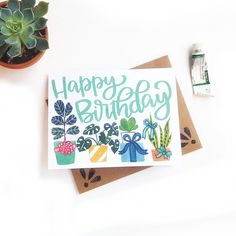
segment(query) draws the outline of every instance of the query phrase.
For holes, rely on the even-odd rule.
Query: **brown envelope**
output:
[[[103,185],[145,169],[150,167],[118,167],[113,168],[77,169],[73,169],[72,172],[73,176],[79,192],[82,193]],[[177,88],[178,104],[180,124],[180,134],[181,142],[182,154],[186,154],[193,151],[202,148],[201,144],[190,115],[185,103],[183,96],[177,82]],[[146,63],[139,66],[135,67],[135,69],[154,68],[167,68],[171,66],[168,56],[165,56],[160,58]]]

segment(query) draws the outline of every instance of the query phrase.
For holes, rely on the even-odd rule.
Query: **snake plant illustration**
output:
[[[172,154],[170,150],[169,145],[171,141],[171,137],[172,135],[170,131],[170,119],[165,123],[164,130],[159,124],[158,126],[157,122],[153,122],[153,119],[151,114],[149,119],[145,119],[144,122],[145,128],[143,129],[143,133],[142,137],[146,139],[146,136],[148,136],[148,140],[150,141],[154,148],[152,151],[153,159],[156,161],[165,160],[169,160]]]
[[[54,143],[54,150],[56,154],[57,159],[57,163],[60,165],[70,164],[74,163],[74,159],[75,153],[74,153],[76,146],[74,141],[67,141],[67,135],[75,135],[79,133],[79,127],[75,125],[73,125],[77,122],[77,118],[72,114],[71,113],[73,109],[72,105],[69,102],[65,105],[63,101],[59,100],[55,102],[54,106],[55,112],[56,110],[57,115],[52,117],[51,122],[55,125],[60,127],[56,127],[52,128],[51,132],[54,137],[54,140],[59,140],[57,139],[63,138],[63,141],[58,141]],[[66,126],[71,126],[67,130]]]
[[[116,122],[111,123],[113,124],[108,123],[104,123],[103,130],[101,130],[100,126],[93,124],[88,125],[83,131],[83,135],[78,138],[77,143],[76,145],[79,152],[82,152],[88,150],[90,155],[90,161],[93,162],[105,162],[107,159],[107,151],[109,146],[111,150],[114,154],[118,151],[119,147],[119,143],[120,143],[118,139],[112,137],[117,137],[119,134],[118,126]]]

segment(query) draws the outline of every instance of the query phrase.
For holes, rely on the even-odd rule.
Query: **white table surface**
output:
[[[37,236],[140,235],[227,235],[236,235],[236,154],[235,147],[236,117],[235,112],[236,90],[235,86],[236,50],[236,4],[234,0],[215,1],[205,0],[164,0],[121,0],[117,1],[109,0],[70,0],[64,1],[50,0],[49,22],[50,48],[39,63],[30,68],[16,71],[0,68],[0,174],[0,236]],[[111,69],[130,68],[166,54],[169,56],[204,148],[184,156],[177,165],[169,168],[151,168],[79,196],[70,171],[64,170],[48,170],[46,137],[47,123],[47,109],[44,101],[47,93],[47,74],[50,70],[75,68],[82,69]],[[217,95],[213,98],[203,98],[193,97],[191,87],[188,57],[191,44],[196,42],[203,42],[208,53],[210,78],[215,84]]]

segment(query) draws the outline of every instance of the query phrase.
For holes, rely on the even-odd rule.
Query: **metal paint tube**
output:
[[[208,67],[206,59],[205,53],[202,48],[202,44],[193,44],[192,48],[191,61],[191,77],[193,90],[193,94],[197,96],[213,96],[213,93],[212,84],[210,83],[208,71]]]

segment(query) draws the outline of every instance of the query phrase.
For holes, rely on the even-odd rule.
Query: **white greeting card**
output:
[[[176,85],[172,69],[139,69],[135,70],[103,71],[87,71],[50,73],[48,81],[49,85],[48,140],[48,161],[50,169],[62,169],[104,167],[147,166],[168,165],[181,155],[179,135],[179,126]]]

